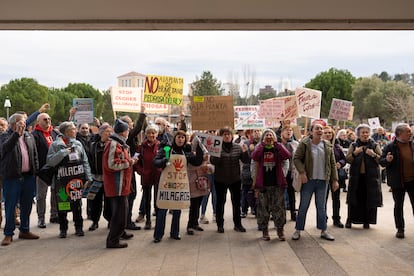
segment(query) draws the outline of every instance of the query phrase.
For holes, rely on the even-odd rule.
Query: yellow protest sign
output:
[[[144,96],[144,102],[152,103],[156,103],[181,106],[183,102],[183,86],[184,82],[182,78],[167,76],[147,75],[146,78]]]

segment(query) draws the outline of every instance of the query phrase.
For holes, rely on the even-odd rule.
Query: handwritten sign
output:
[[[142,93],[142,88],[134,87],[111,87],[110,89],[111,93],[111,97],[112,105],[114,111],[121,111],[138,113],[141,109],[142,99],[141,101]]]
[[[74,115],[74,123],[77,125],[86,123],[87,124],[91,123],[93,122],[94,114],[94,99],[92,98],[74,98],[72,102],[73,102],[73,107],[75,107],[76,111]]]
[[[233,100],[233,96],[192,96],[191,101],[192,129],[196,130],[200,130],[219,129],[225,126],[234,127],[234,117]]]
[[[330,110],[328,118],[343,121],[347,121],[349,117],[350,111],[352,106],[352,102],[344,100],[333,98],[332,101]]]
[[[184,82],[182,78],[167,76],[147,75],[145,83],[144,102],[165,104],[182,106],[183,100],[183,86]]]
[[[299,87],[295,89],[295,95],[297,98],[298,108],[298,112],[300,116],[302,116],[312,118],[320,118],[321,101],[321,97],[322,95],[321,91],[311,89],[307,88]]]
[[[190,204],[190,192],[188,176],[187,171],[187,162],[185,156],[180,154],[172,154],[167,165],[163,170],[161,174],[158,188],[157,199],[156,203],[158,208],[165,209],[184,209],[189,208]]]
[[[206,148],[211,156],[220,157],[221,153],[222,145],[223,140],[221,136],[217,136],[208,134],[206,133],[196,132],[196,134],[195,134]]]
[[[285,102],[284,99],[278,98],[272,98],[271,100],[263,101],[260,102],[260,108],[258,113],[259,117],[259,118],[270,119],[280,119],[284,118],[285,104],[284,106]]]
[[[282,119],[284,120],[288,120],[293,121],[299,117],[298,109],[297,98],[295,95],[290,96],[282,97],[285,101],[284,105],[285,107],[285,117]]]
[[[376,129],[381,126],[380,123],[379,117],[375,117],[373,118],[368,118],[368,123],[371,128],[372,129]]]

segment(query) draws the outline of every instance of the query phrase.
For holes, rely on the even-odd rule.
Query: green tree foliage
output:
[[[11,103],[11,107],[9,111],[10,115],[18,111],[24,111],[30,115],[33,112],[39,109],[43,103],[47,102],[48,96],[48,88],[40,84],[35,80],[31,78],[23,78],[10,81],[8,84],[4,85],[0,88],[0,103],[3,104],[6,97],[9,97]],[[1,108],[0,116],[6,117],[6,110]]]
[[[339,70],[331,67],[328,71],[320,73],[318,75],[305,85],[305,87],[322,91],[321,117],[327,117],[329,114],[332,98],[347,100],[352,100],[352,86],[355,82],[355,78],[349,71],[345,70]]]
[[[214,78],[211,72],[209,71],[204,71],[201,76],[201,77],[196,76],[196,80],[191,84],[191,88],[194,96],[214,96],[221,95],[223,91],[222,87],[221,86],[221,82]]]
[[[374,75],[374,76],[367,78],[361,78],[357,80],[353,86],[353,92],[354,117],[361,120],[374,117],[379,117],[382,124],[389,125],[395,120],[403,120],[408,121],[412,116],[411,112],[413,99],[412,90],[408,85],[401,81],[384,81]]]

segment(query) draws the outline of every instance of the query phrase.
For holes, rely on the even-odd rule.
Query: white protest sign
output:
[[[368,118],[368,123],[371,128],[372,129],[376,129],[381,126],[380,125],[379,117],[375,117],[373,118]]]
[[[92,98],[74,98],[72,101],[73,107],[75,107],[76,111],[74,115],[74,121],[75,125],[93,123],[94,115],[94,99]]]
[[[295,94],[297,98],[298,108],[298,112],[300,116],[301,116],[312,118],[316,118],[314,119],[320,118],[321,100],[322,92],[318,90],[311,89],[307,88],[299,87],[295,89]]]
[[[206,148],[211,156],[220,157],[221,153],[223,138],[220,136],[211,135],[206,133],[196,132],[196,134],[195,134]]]
[[[332,101],[330,110],[328,118],[337,120],[342,121],[347,121],[349,117],[352,106],[352,102],[344,100],[333,98]]]
[[[134,87],[111,87],[110,89],[111,93],[111,97],[112,105],[114,111],[118,111],[133,112],[137,113],[141,111],[142,88]]]
[[[258,114],[259,118],[270,119],[274,119],[281,120],[285,115],[285,100],[281,98],[272,98],[271,100],[263,101],[260,102],[260,108]]]

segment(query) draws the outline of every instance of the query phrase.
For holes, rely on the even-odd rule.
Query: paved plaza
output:
[[[153,230],[130,231],[135,235],[133,239],[128,241],[128,249],[105,249],[105,242],[107,233],[106,222],[102,217],[98,229],[93,232],[87,231],[91,222],[86,219],[84,223],[85,237],[75,237],[73,223],[69,229],[67,239],[58,239],[59,229],[58,224],[48,224],[46,229],[37,229],[37,217],[34,205],[31,218],[32,232],[40,235],[40,240],[21,240],[17,239],[18,229],[11,245],[6,247],[0,247],[0,275],[180,275],[317,275],[414,275],[414,223],[413,214],[407,196],[405,206],[406,230],[406,239],[400,240],[395,238],[392,195],[383,183],[384,207],[378,209],[378,225],[372,225],[370,229],[362,229],[362,225],[353,225],[352,229],[341,229],[332,227],[332,219],[328,220],[328,230],[337,239],[333,242],[320,239],[320,231],[316,229],[316,219],[314,203],[310,207],[307,218],[307,223],[299,241],[290,240],[294,229],[294,222],[288,220],[285,230],[287,242],[277,241],[276,231],[272,229],[270,241],[261,241],[255,218],[250,214],[242,221],[247,230],[246,234],[233,231],[230,197],[227,201],[225,219],[225,234],[218,234],[216,225],[211,222],[212,216],[211,204],[208,208],[208,217],[211,223],[202,225],[204,232],[196,232],[194,236],[187,235],[185,230],[188,217],[188,210],[183,211],[181,218],[181,242],[169,238],[170,214],[167,218],[166,234],[159,244],[152,243]],[[342,222],[346,220],[345,192],[341,194],[341,207]],[[139,194],[134,207],[134,220],[136,216],[141,194]],[[332,207],[328,204],[328,215]],[[151,225],[155,226],[155,216]]]

